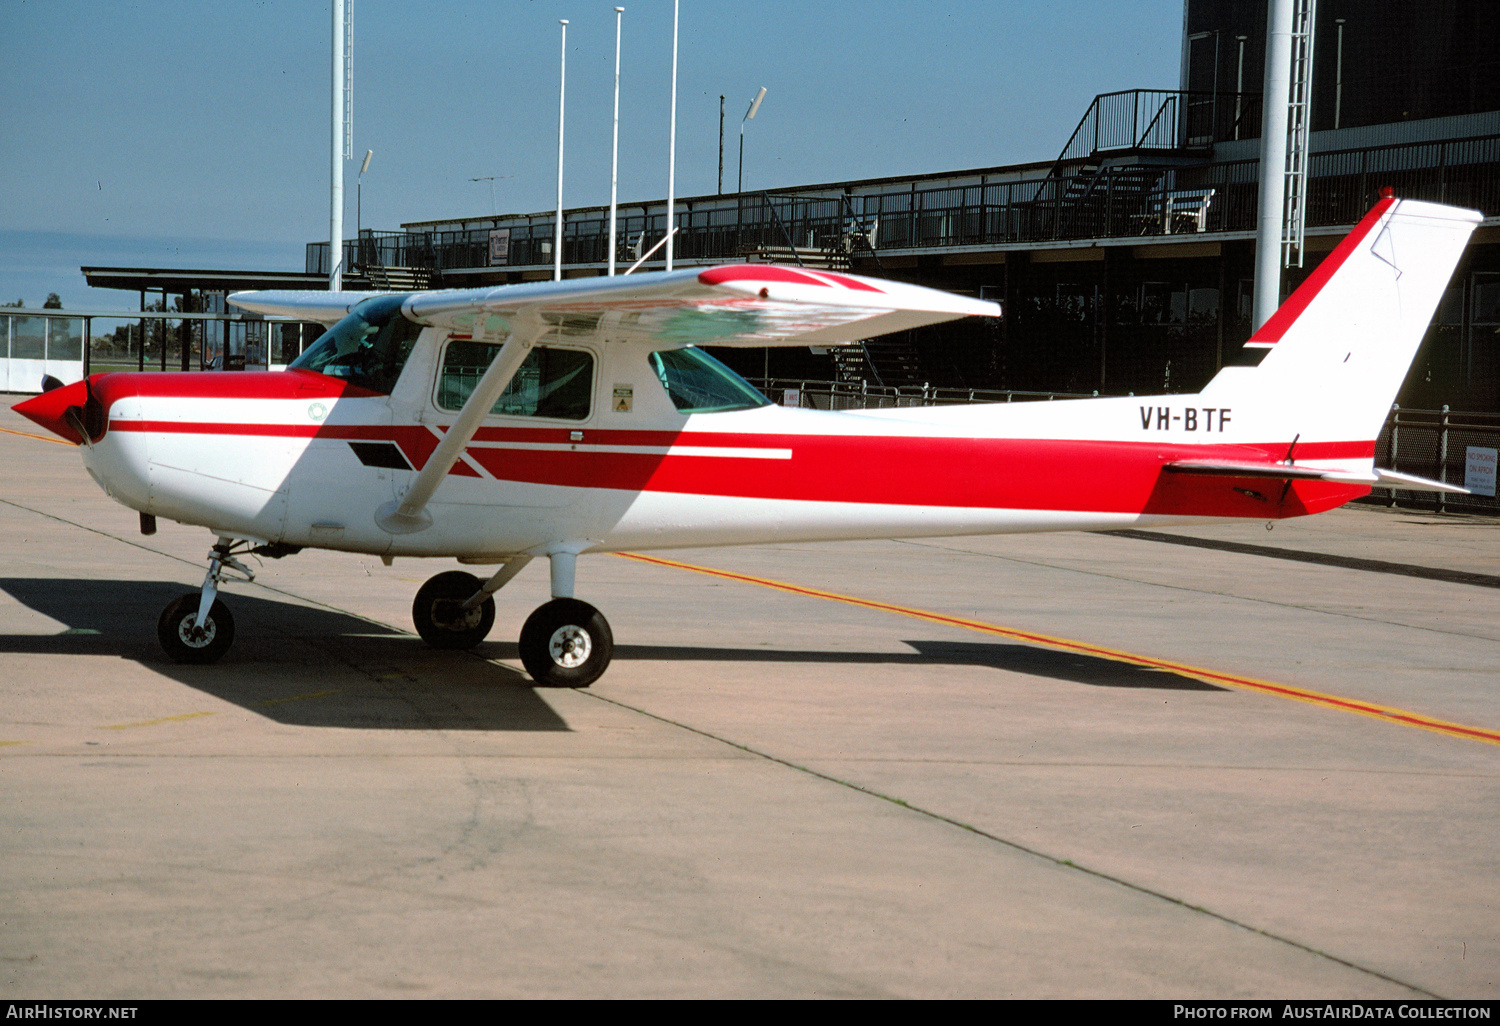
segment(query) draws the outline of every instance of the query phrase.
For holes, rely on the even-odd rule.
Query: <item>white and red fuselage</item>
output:
[[[1368,492],[1368,486],[1299,480],[1283,495],[1263,482],[1166,474],[1164,465],[1188,457],[1272,463],[1286,455],[1288,439],[1253,435],[1253,410],[1203,405],[1192,395],[836,413],[769,406],[732,412],[678,415],[636,346],[607,347],[597,355],[594,414],[586,420],[548,423],[529,417],[489,417],[431,502],[432,529],[396,536],[378,528],[373,512],[399,495],[436,447],[453,415],[430,400],[440,339],[423,337],[392,396],[376,395],[313,372],[100,375],[91,385],[109,426],[84,453],[85,466],[115,499],[140,512],[209,528],[218,535],[395,556],[501,557],[568,540],[589,551],[878,537],[906,537],[1068,529],[1094,530],[1220,517],[1272,518],[1319,512]],[[1352,439],[1299,446],[1299,460],[1370,461],[1374,440]],[[393,445],[412,470],[365,464],[353,442]],[[617,382],[632,389],[629,412],[608,409]]]
[[[1279,518],[1327,510],[1368,492],[1376,435],[1478,214],[1386,198],[1251,343],[1272,349],[1259,367],[1228,367],[1199,394],[840,412],[762,406],[725,412],[680,413],[650,362],[652,353],[681,344],[683,324],[732,326],[745,346],[770,333],[818,343],[854,303],[913,309],[937,293],[880,281],[754,265],[641,277],[420,295],[404,306],[422,328],[389,395],[315,372],[105,374],[44,394],[17,409],[68,438],[80,438],[64,411],[92,401],[98,433],[83,455],[90,472],[114,498],[138,511],[208,528],[220,536],[395,556],[452,556],[479,561],[516,555],[757,543],[1124,527],[1220,518]],[[549,316],[557,343],[591,355],[591,405],[582,419],[488,415],[432,495],[427,529],[390,534],[375,513],[404,494],[459,414],[439,404],[443,347],[495,328],[497,310],[515,326]],[[1347,480],[1268,479],[1268,473],[1234,476],[1234,466],[1292,466],[1340,468]],[[579,311],[592,312],[588,331],[562,331]],[[859,314],[890,325],[902,312]],[[1187,464],[1210,466],[1207,473],[1173,473]]]

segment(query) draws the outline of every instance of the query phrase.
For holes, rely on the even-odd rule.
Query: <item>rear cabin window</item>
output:
[[[752,385],[714,357],[694,347],[657,351],[649,355],[650,364],[677,410],[685,414],[724,412],[749,409],[769,405],[769,401]]]
[[[573,420],[586,420],[590,415],[593,386],[594,357],[588,351],[554,347],[538,346],[533,348],[503,393],[491,409],[491,414]],[[461,410],[498,351],[496,345],[454,340],[445,348],[437,391],[437,404],[441,409]]]
[[[371,298],[356,305],[347,317],[339,321],[290,364],[289,368],[307,370],[346,380],[355,385],[382,394],[390,394],[424,326],[406,318],[399,310],[408,295],[391,295]]]

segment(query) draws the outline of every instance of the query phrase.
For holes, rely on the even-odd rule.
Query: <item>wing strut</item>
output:
[[[425,508],[438,487],[474,436],[483,420],[508,385],[527,356],[537,334],[533,326],[514,330],[496,355],[446,434],[403,496],[380,507],[375,516],[376,524],[390,534],[407,534],[419,532],[432,526],[432,515]]]

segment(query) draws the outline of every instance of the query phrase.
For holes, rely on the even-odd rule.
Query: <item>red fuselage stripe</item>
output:
[[[1125,441],[828,435],[763,435],[588,430],[581,448],[573,448],[566,429],[495,429],[480,434],[466,456],[499,480],[558,486],[760,499],[956,507],[1255,517],[1295,515],[1333,507],[1368,492],[1363,486],[1301,481],[1286,490],[1276,481],[1162,474],[1163,464],[1181,459],[1220,459],[1273,463],[1284,455],[1284,444],[1201,446]],[[115,420],[112,431],[337,440],[383,440],[397,443],[415,467],[421,467],[437,444],[436,435],[422,426],[237,424]],[[1358,459],[1373,456],[1373,441],[1313,443],[1299,448],[1299,459]],[[609,452],[609,446],[692,447],[718,449],[723,455]],[[790,449],[790,459],[734,455],[744,449]],[[541,449],[508,447],[505,441],[548,445]]]

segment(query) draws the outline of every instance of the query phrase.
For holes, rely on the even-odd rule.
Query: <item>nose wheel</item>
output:
[[[216,596],[226,571],[233,571],[252,582],[255,574],[234,557],[234,552],[249,552],[249,544],[221,536],[209,553],[209,567],[200,592],[185,594],[167,605],[158,621],[158,640],[166,654],[175,662],[182,664],[207,664],[215,662],[225,654],[234,639],[234,621],[227,606]]]
[[[166,654],[175,662],[181,664],[207,664],[215,662],[229,649],[234,637],[234,622],[227,605],[215,598],[203,623],[198,622],[200,593],[187,593],[167,605],[160,616],[158,626],[158,639]]]
[[[577,599],[559,598],[546,603],[533,612],[522,628],[519,647],[522,664],[537,682],[547,686],[581,688],[589,686],[605,672],[612,658],[613,638],[608,622],[596,608]]]

